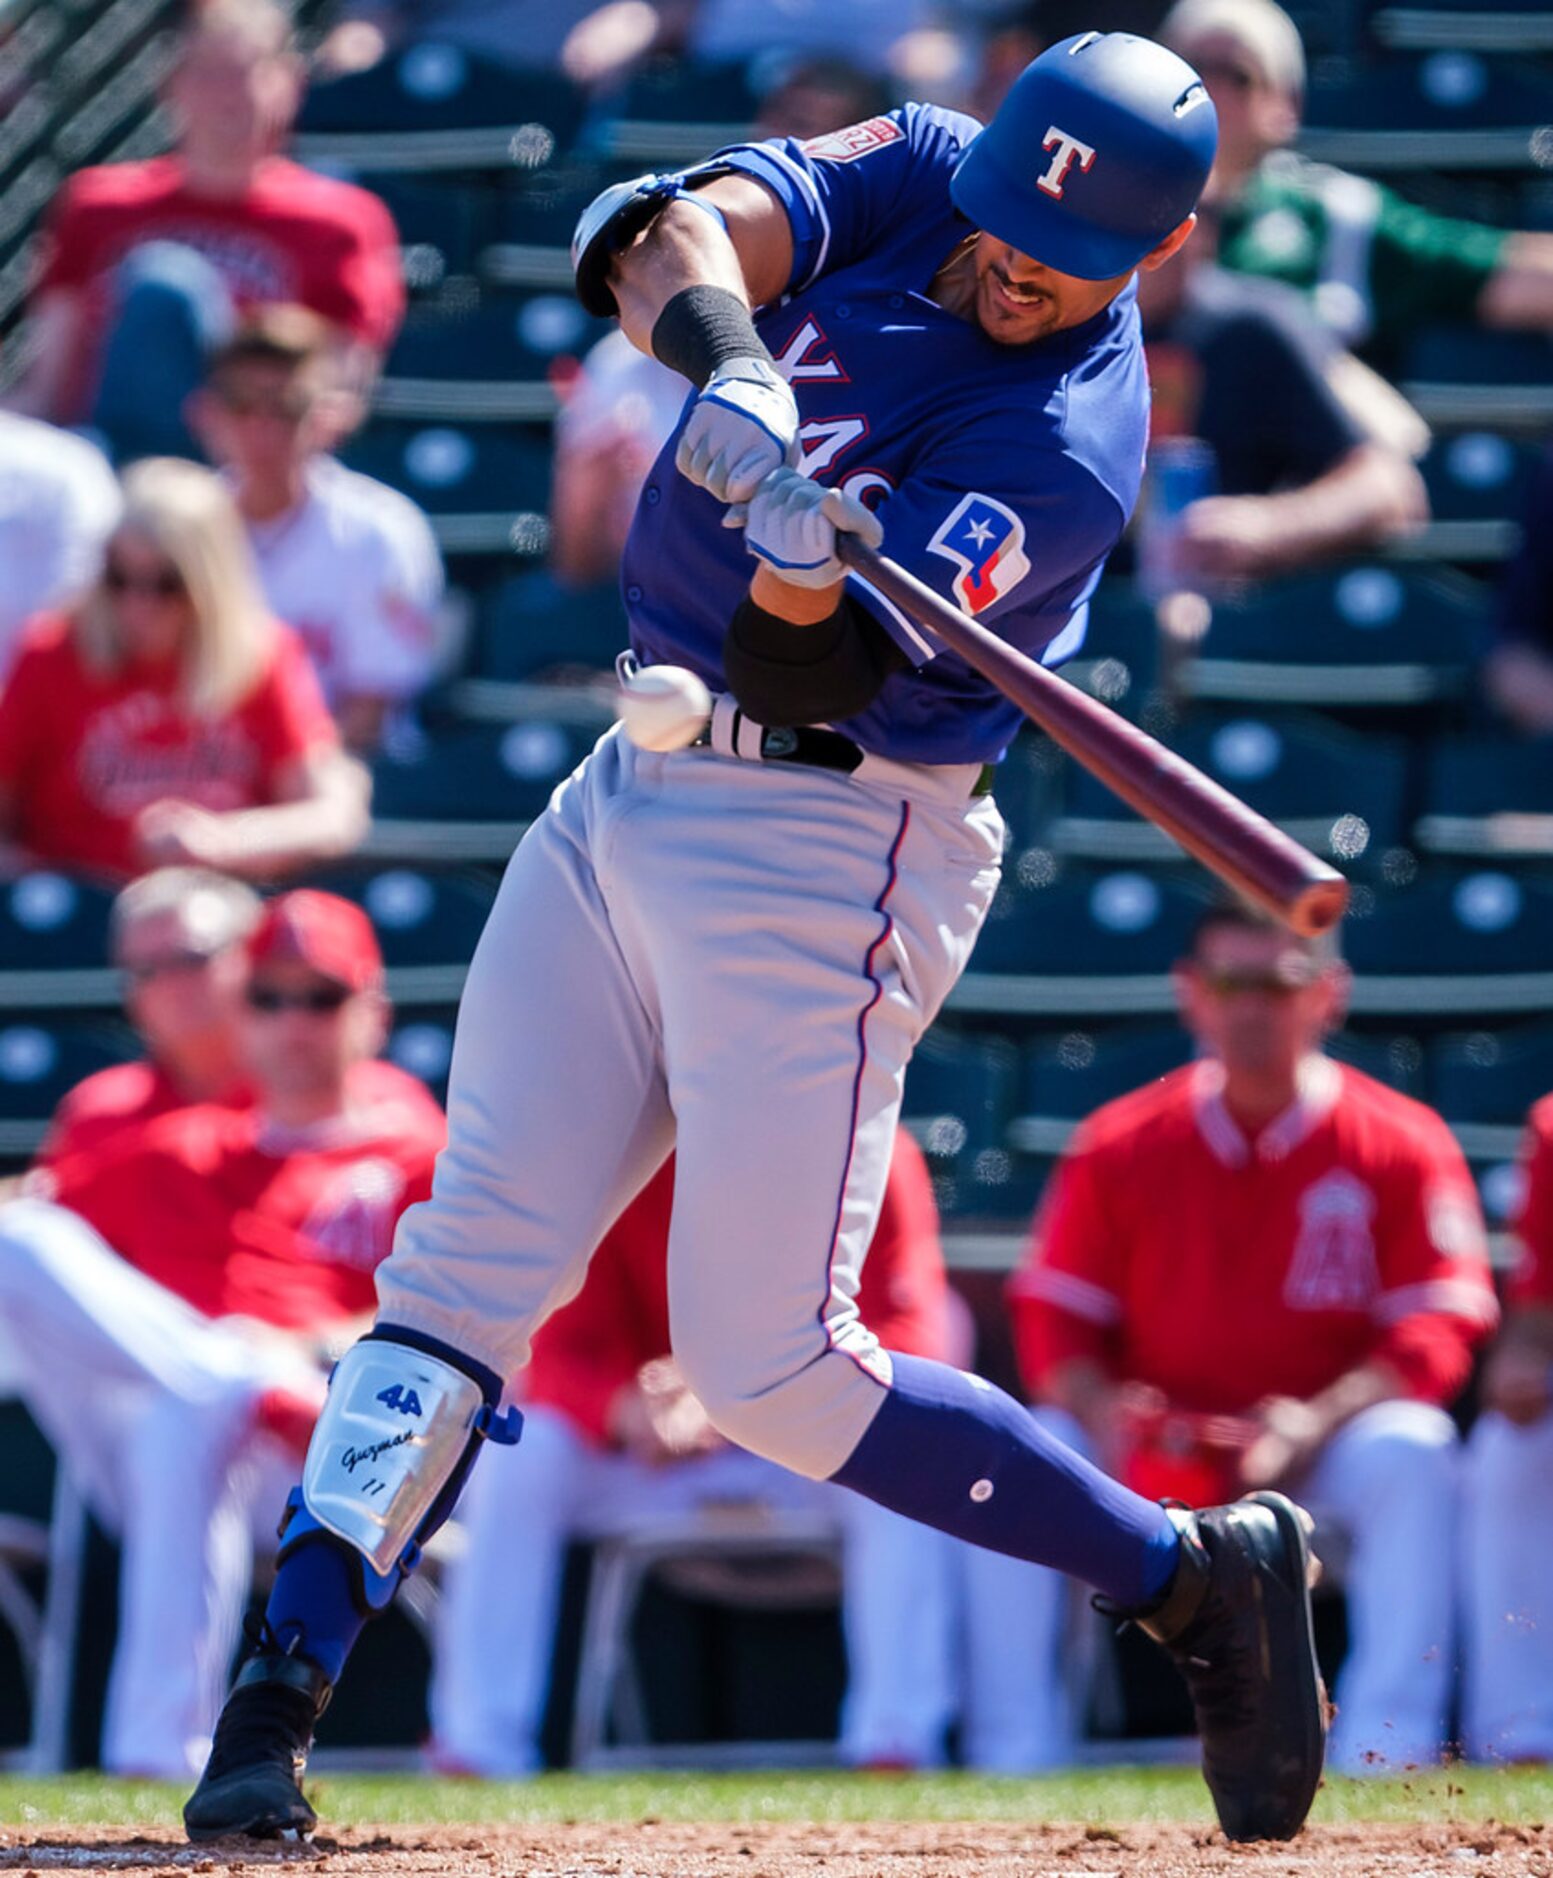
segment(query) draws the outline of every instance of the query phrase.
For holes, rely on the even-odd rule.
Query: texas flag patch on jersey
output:
[[[880,116],[806,140],[801,146],[806,156],[836,162],[850,162],[867,155],[873,151],[902,139],[905,134],[898,122],[889,117]]]
[[[1026,530],[1017,515],[993,498],[974,492],[964,497],[928,542],[928,550],[954,562],[960,569],[953,582],[953,595],[966,611],[977,615],[1013,589],[1031,570],[1024,548]]]

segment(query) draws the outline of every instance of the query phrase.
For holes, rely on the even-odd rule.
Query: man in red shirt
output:
[[[1438,1758],[1452,1679],[1457,1436],[1446,1408],[1467,1380],[1472,1350],[1498,1318],[1476,1194],[1459,1148],[1435,1113],[1323,1055],[1321,1040],[1342,1014],[1347,974],[1320,942],[1295,939],[1246,909],[1210,911],[1177,975],[1178,1003],[1202,1059],[1100,1110],[1081,1126],[1040,1208],[1027,1261],[1010,1285],[1022,1371],[1049,1414],[1112,1472],[1150,1495],[1175,1494],[1197,1505],[1278,1483],[1324,1521],[1343,1527],[1353,1546],[1345,1581],[1352,1645],[1339,1684],[1329,1763],[1350,1772]],[[1046,1577],[1038,1601],[1039,1646],[1054,1660],[1062,1609],[1057,1582]]]
[[[244,942],[261,915],[260,899],[246,884],[196,868],[165,868],[139,878],[118,895],[111,911],[109,944],[113,962],[123,976],[125,1012],[147,1049],[143,1058],[99,1071],[76,1085],[59,1102],[39,1154],[39,1161],[51,1164],[104,1144],[111,1136],[176,1109],[204,1102],[249,1100],[239,1061],[236,1027],[248,965]]]
[[[597,1538],[729,1500],[802,1510],[833,1522],[843,1544],[843,1608],[849,1675],[841,1722],[842,1755],[852,1764],[930,1766],[941,1762],[952,1704],[947,1573],[951,1540],[832,1485],[803,1479],[724,1441],[684,1382],[671,1358],[667,1261],[674,1174],[671,1159],[628,1208],[597,1250],[582,1291],[537,1334],[523,1385],[524,1432],[520,1446],[477,1471],[462,1507],[468,1547],[449,1581],[430,1698],[439,1755],[465,1771],[508,1779],[536,1773],[565,1547],[574,1536]],[[904,1132],[897,1136],[880,1222],[865,1267],[858,1304],[864,1322],[894,1350],[939,1359],[947,1353],[947,1290],[931,1183],[919,1149]]]
[[[1502,1336],[1488,1359],[1482,1378],[1483,1414],[1471,1435],[1468,1457],[1468,1516],[1464,1523],[1466,1587],[1465,1732],[1468,1751],[1479,1760],[1553,1761],[1553,1424],[1553,1096],[1546,1096],[1530,1110],[1522,1155],[1525,1183],[1516,1229],[1522,1258],[1511,1282],[1509,1314]]]
[[[365,913],[333,895],[301,890],[272,901],[247,943],[249,970],[239,1025],[240,1058],[257,1098],[251,1108],[182,1107],[59,1160],[32,1177],[30,1194],[0,1209],[0,1317],[10,1334],[23,1397],[98,1515],[121,1539],[120,1637],[109,1688],[102,1761],[111,1771],[179,1778],[203,1763],[246,1599],[252,1553],[296,1460],[272,1430],[293,1431],[322,1400],[327,1357],[358,1333],[374,1302],[374,1276],[403,1208],[426,1197],[443,1131],[429,1104],[390,1097],[359,1079],[385,1034],[381,955]]]
[[[303,75],[284,12],[270,0],[212,0],[195,11],[169,84],[167,101],[177,128],[171,155],[83,170],[68,180],[48,217],[43,264],[31,313],[33,363],[13,402],[18,409],[65,424],[89,420],[108,434],[120,458],[150,454],[196,454],[182,420],[183,401],[201,380],[204,351],[228,335],[234,311],[277,302],[301,303],[326,319],[335,332],[345,382],[364,391],[402,318],[404,296],[396,233],[385,205],[362,188],[308,171],[279,155],[302,97]]]

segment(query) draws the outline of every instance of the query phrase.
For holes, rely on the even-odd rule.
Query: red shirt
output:
[[[374,1308],[374,1270],[390,1250],[395,1224],[405,1208],[429,1196],[434,1158],[445,1138],[441,1118],[420,1102],[398,1099],[354,1107],[347,1117],[305,1133],[284,1133],[258,1113],[208,1105],[177,1110],[125,1135],[105,1150],[76,1155],[32,1176],[32,1190],[78,1213],[129,1263],[209,1317],[245,1315],[285,1329],[316,1331]]]
[[[1033,1389],[1056,1363],[1080,1355],[1100,1359],[1117,1378],[1152,1384],[1182,1410],[1241,1415],[1272,1394],[1308,1399],[1367,1358],[1393,1363],[1419,1399],[1447,1402],[1466,1381],[1471,1351],[1497,1321],[1480,1208],[1463,1156],[1443,1121],[1431,1110],[1325,1057],[1313,1065],[1298,1102],[1249,1145],[1221,1102],[1219,1065],[1197,1062],[1101,1109],[1082,1125],[1038,1212],[1026,1262],[1009,1285],[1022,1370]]]
[[[222,717],[193,717],[178,696],[173,667],[99,675],[86,667],[63,619],[46,615],[28,625],[0,697],[0,781],[15,794],[16,839],[40,858],[84,871],[125,878],[140,870],[133,838],[133,818],[150,803],[174,796],[215,812],[272,803],[281,770],[301,757],[336,744],[338,736],[301,643],[288,628],[276,627],[274,648],[250,693]]]
[[[52,1165],[78,1154],[103,1149],[120,1136],[173,1111],[195,1106],[162,1067],[148,1058],[103,1069],[80,1081],[60,1099],[36,1159],[37,1165]],[[353,1104],[397,1100],[425,1111],[431,1128],[440,1125],[441,1109],[421,1081],[387,1061],[374,1059],[353,1066],[347,1077],[347,1089]],[[218,1106],[245,1109],[253,1107],[253,1092],[240,1084],[227,1093]]]
[[[1516,1306],[1553,1306],[1553,1094],[1542,1098],[1530,1111],[1521,1150],[1521,1162],[1525,1184],[1514,1227],[1521,1255],[1510,1285],[1510,1299]]]
[[[544,1325],[533,1341],[523,1398],[561,1412],[597,1443],[607,1442],[611,1403],[644,1364],[670,1354],[667,1257],[674,1166],[672,1157],[614,1225],[595,1252],[583,1290]],[[947,1344],[946,1281],[938,1232],[938,1218],[927,1167],[917,1146],[904,1131],[898,1133],[878,1226],[866,1261],[858,1299],[861,1317],[887,1349],[940,1358]]]
[[[39,289],[83,294],[87,330],[64,421],[81,421],[87,416],[110,301],[113,270],[130,250],[152,240],[169,240],[195,249],[218,269],[240,310],[277,303],[302,304],[378,351],[387,350],[404,314],[404,292],[396,230],[384,202],[361,187],[314,173],[283,158],[269,159],[244,195],[230,198],[201,197],[188,190],[180,157],[163,157],[80,170],[62,186],[48,214]]]

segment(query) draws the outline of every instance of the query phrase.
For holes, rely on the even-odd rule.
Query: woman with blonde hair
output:
[[[41,616],[28,626],[0,697],[0,830],[35,859],[118,879],[156,865],[192,863],[244,876],[270,877],[348,852],[366,832],[368,786],[364,771],[343,753],[301,642],[265,609],[239,515],[217,476],[181,459],[147,459],[123,477],[124,508],[96,583],[68,615]]]

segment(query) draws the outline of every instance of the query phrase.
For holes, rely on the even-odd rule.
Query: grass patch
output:
[[[593,1778],[557,1773],[526,1783],[469,1783],[414,1776],[322,1775],[308,1788],[327,1824],[339,1826],[633,1821],[645,1818],[712,1823],[770,1821],[1075,1821],[1118,1825],[1147,1821],[1211,1822],[1211,1810],[1200,1780],[1190,1769],[1115,1769],[1018,1780],[959,1774],[896,1778],[830,1774],[706,1775],[667,1773]],[[1330,1823],[1445,1820],[1538,1823],[1553,1817],[1553,1773],[1543,1770],[1450,1769],[1369,1782],[1331,1781],[1319,1798],[1313,1818]],[[83,1774],[44,1779],[0,1778],[0,1825],[36,1832],[91,1825],[138,1830],[176,1828],[184,1788]]]

